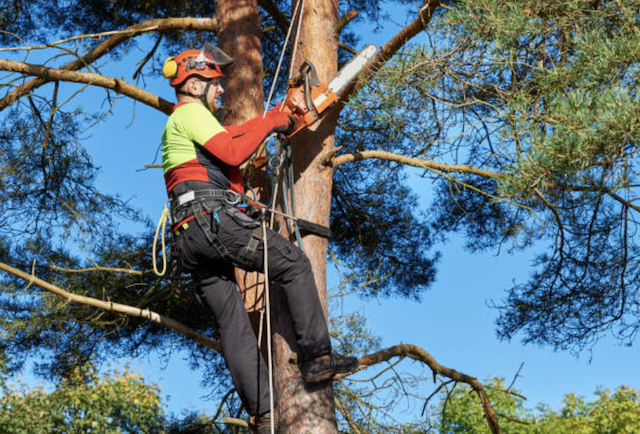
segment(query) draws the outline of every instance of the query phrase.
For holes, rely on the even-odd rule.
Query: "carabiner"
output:
[[[226,204],[230,206],[236,206],[239,202],[240,204],[240,195],[236,192],[232,190],[226,190],[223,199],[225,203]]]

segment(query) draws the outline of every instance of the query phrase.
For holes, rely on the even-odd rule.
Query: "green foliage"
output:
[[[10,383],[3,386],[0,401],[0,431],[7,434],[93,433],[97,434],[140,433],[158,432],[159,423],[164,415],[160,405],[159,388],[145,384],[142,378],[128,370],[98,376],[93,367],[87,365],[77,369],[74,373],[57,385],[54,391],[48,392],[41,388],[29,388],[23,385],[14,386]]]
[[[505,391],[505,381],[493,378],[488,384],[487,392],[503,433],[508,434],[622,434],[639,432],[640,426],[640,395],[637,390],[622,385],[613,392],[602,388],[595,392],[596,399],[590,403],[572,393],[565,395],[562,406],[556,411],[541,403],[536,409],[525,408],[525,400],[515,391]],[[431,407],[427,424],[435,428],[429,432],[446,434],[490,434],[490,430],[484,421],[484,413],[478,399],[468,386],[457,385],[454,389],[440,393],[440,403]]]
[[[529,281],[515,284],[500,304],[499,335],[507,339],[522,335],[524,341],[577,350],[596,343],[603,331],[612,331],[622,342],[631,343],[640,327],[640,286],[636,258],[638,253],[636,192],[638,168],[634,157],[638,151],[640,120],[638,93],[640,54],[638,0],[606,1],[571,0],[546,2],[497,0],[483,3],[457,0],[434,24],[432,45],[417,48],[382,71],[380,76],[398,100],[414,102],[416,108],[422,106],[424,132],[424,158],[491,171],[492,175],[478,175],[462,169],[460,174],[447,174],[434,170],[426,174],[437,181],[431,222],[435,234],[464,231],[469,248],[515,251],[535,245],[539,252]],[[413,90],[412,83],[420,83],[421,93]]]
[[[76,364],[90,359],[97,354],[107,354],[111,356],[133,356],[160,348],[168,356],[175,347],[176,336],[164,327],[144,319],[110,312],[79,303],[70,303],[63,299],[33,286],[25,289],[22,283],[4,286],[0,299],[0,307],[3,312],[0,323],[6,337],[0,344],[2,351],[11,356],[16,369],[34,354],[39,354],[36,366],[39,373],[49,378],[64,377],[73,370]],[[12,250],[13,256],[23,260],[21,268],[30,270],[31,264],[36,264],[34,271],[40,278],[78,294],[101,300],[111,300],[141,309],[149,309],[172,318],[179,318],[181,323],[215,338],[217,334],[209,314],[194,299],[191,281],[174,268],[161,280],[151,271],[151,234],[144,237],[121,236],[101,245],[95,252],[94,263],[82,261],[65,251],[53,248],[48,242],[30,242],[26,248]],[[194,365],[206,350],[191,340],[181,339],[181,349],[190,350]],[[218,377],[224,369],[220,356],[208,355],[207,369],[211,377]],[[83,272],[68,272],[82,267],[91,267]],[[218,380],[220,387],[226,387],[227,382]],[[99,263],[103,270],[95,268],[95,263]],[[48,260],[57,266],[50,268]]]

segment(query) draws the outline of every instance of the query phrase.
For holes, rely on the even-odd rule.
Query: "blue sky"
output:
[[[368,319],[371,330],[382,338],[383,346],[390,346],[402,342],[416,344],[432,354],[441,364],[484,380],[492,376],[506,377],[508,383],[523,365],[515,385],[528,399],[528,407],[543,402],[557,409],[565,393],[571,392],[590,398],[599,385],[611,389],[621,385],[640,386],[640,358],[637,347],[622,347],[606,337],[594,347],[593,353],[584,353],[578,357],[546,348],[523,346],[518,342],[501,342],[496,339],[494,324],[497,312],[487,307],[488,300],[499,300],[513,281],[523,282],[530,271],[531,256],[525,253],[514,256],[474,255],[465,252],[459,239],[454,238],[444,246],[437,246],[443,253],[436,282],[419,304],[397,299],[365,301],[355,298],[349,300],[346,307],[358,310]],[[102,168],[99,185],[111,192],[118,192],[126,199],[130,199],[155,220],[160,216],[165,198],[162,174],[159,169],[139,170],[152,161],[158,147],[166,116],[139,104],[135,107],[123,98],[107,121],[86,133],[86,143],[95,160]],[[170,410],[192,409],[213,410],[213,405],[203,398],[208,392],[199,388],[197,373],[190,373],[178,354],[163,370],[156,354],[130,361],[132,369],[140,369],[148,381],[160,384]],[[159,79],[147,81],[146,88],[169,100],[173,98],[170,88]],[[384,44],[391,30],[368,32],[374,39],[362,42]],[[414,188],[420,193],[428,194],[429,184],[416,178]],[[85,101],[102,104],[103,92],[86,95]],[[120,76],[135,69],[112,70],[105,68],[106,75]],[[329,285],[338,284],[332,278]]]

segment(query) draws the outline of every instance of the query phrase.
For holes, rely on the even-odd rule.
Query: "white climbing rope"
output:
[[[267,334],[268,374],[269,382],[270,411],[271,415],[271,434],[275,434],[274,394],[273,379],[272,335],[271,326],[270,291],[268,269],[268,252],[267,231],[266,216],[263,216],[262,222],[263,234],[264,266],[263,265],[265,302]],[[296,5],[292,18],[292,23],[287,32],[269,94],[265,104],[264,117],[266,114],[273,95],[287,46],[295,21],[296,32],[291,59],[294,59],[298,43],[305,0],[300,0]],[[272,209],[275,210],[276,200],[279,180],[276,180],[272,202]],[[262,321],[263,315],[261,311],[261,316],[259,332],[259,343],[261,342],[262,332]],[[272,212],[270,226],[273,227],[273,217],[275,213]],[[281,174],[280,167],[277,170],[279,179]],[[291,75],[291,67],[288,75]]]
[[[152,257],[153,269],[156,275],[160,277],[164,276],[166,272],[167,268],[166,245],[166,226],[167,222],[170,218],[170,211],[167,205],[169,201],[165,202],[163,211],[159,220],[157,226],[154,238],[152,252]],[[162,269],[160,272],[157,267],[157,257],[156,252],[158,236],[161,231],[162,260]]]

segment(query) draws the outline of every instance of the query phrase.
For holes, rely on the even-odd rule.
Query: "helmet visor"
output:
[[[223,51],[209,42],[206,42],[199,55],[194,60],[192,67],[195,69],[201,70],[205,69],[207,65],[218,65],[223,67],[233,63],[233,59]]]

